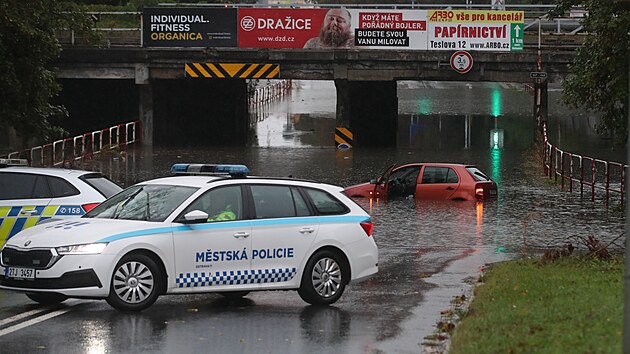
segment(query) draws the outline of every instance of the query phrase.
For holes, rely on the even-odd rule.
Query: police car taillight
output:
[[[85,211],[86,212],[88,212],[100,204],[98,203],[89,203],[87,204],[83,204],[82,207]]]
[[[372,236],[373,227],[373,223],[370,221],[366,222],[361,222],[360,224],[363,229],[367,235],[368,237]]]
[[[247,166],[243,165],[227,164],[197,164],[180,163],[172,165],[171,170],[172,174],[185,175],[229,175],[234,177],[241,176],[246,176],[250,171]]]

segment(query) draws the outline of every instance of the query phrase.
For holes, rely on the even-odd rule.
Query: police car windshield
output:
[[[141,220],[159,222],[163,221],[184,201],[194,193],[199,188],[192,187],[165,185],[137,185],[128,188],[99,205],[84,216],[86,218],[101,218],[112,219]]]

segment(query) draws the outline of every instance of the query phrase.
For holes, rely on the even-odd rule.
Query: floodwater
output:
[[[107,156],[94,163],[122,186],[148,179],[168,175],[171,164],[180,162],[203,163],[245,163],[255,175],[284,176],[309,179],[345,186],[363,182],[378,176],[390,165],[411,162],[457,162],[475,164],[499,185],[499,200],[479,204],[467,202],[416,202],[412,200],[389,202],[358,201],[373,216],[380,247],[394,244],[413,247],[485,246],[511,253],[522,253],[571,240],[574,245],[581,238],[592,236],[612,242],[624,231],[624,214],[618,210],[619,197],[613,195],[608,209],[603,198],[580,197],[578,192],[569,193],[545,181],[539,155],[542,149],[534,146],[535,128],[532,117],[533,97],[522,85],[497,83],[423,82],[399,82],[399,123],[398,144],[396,148],[359,148],[340,150],[333,147],[333,136],[335,124],[335,83],[324,81],[295,81],[291,93],[278,101],[251,110],[256,133],[249,147],[209,148],[178,148],[154,146],[131,149],[124,154]],[[551,87],[549,94],[549,139],[565,150],[626,163],[625,150],[612,150],[609,140],[598,136],[594,131],[597,116],[568,109],[560,103],[561,89]],[[495,131],[502,133],[502,147],[490,142]]]

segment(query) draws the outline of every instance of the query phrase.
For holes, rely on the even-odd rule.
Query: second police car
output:
[[[43,220],[54,218],[78,218],[107,198],[121,191],[120,187],[98,172],[59,168],[29,167],[26,159],[0,159],[0,245],[23,229],[33,226]]]
[[[240,165],[200,165],[178,164],[173,166],[173,172],[228,172],[232,175],[173,176],[139,183],[110,198],[79,219],[47,222],[22,231],[8,241],[0,253],[0,288],[22,292],[35,301],[42,303],[58,303],[69,297],[105,299],[114,308],[125,311],[140,311],[152,305],[160,295],[208,292],[217,292],[229,297],[241,297],[252,291],[278,289],[296,289],[304,301],[313,304],[331,304],[339,299],[347,284],[368,278],[378,272],[378,250],[372,235],[373,226],[367,213],[344,194],[341,187],[315,182],[280,178],[246,177],[247,167]]]

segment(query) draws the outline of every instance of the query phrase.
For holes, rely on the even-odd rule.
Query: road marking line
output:
[[[32,319],[0,330],[0,337],[13,332],[44,321],[55,317],[63,314],[71,310],[71,307],[78,305],[77,300],[75,302],[69,305],[69,307],[58,310]],[[0,321],[0,326],[9,323],[28,317],[34,314],[49,310],[51,308],[43,308],[39,309],[33,310],[17,315],[11,317]]]
[[[42,312],[48,310],[47,308],[39,308],[41,309],[37,309],[26,312],[7,318],[3,320],[0,320],[0,327],[1,327],[9,323],[11,323],[19,320],[23,318],[29,317],[40,312]]]

